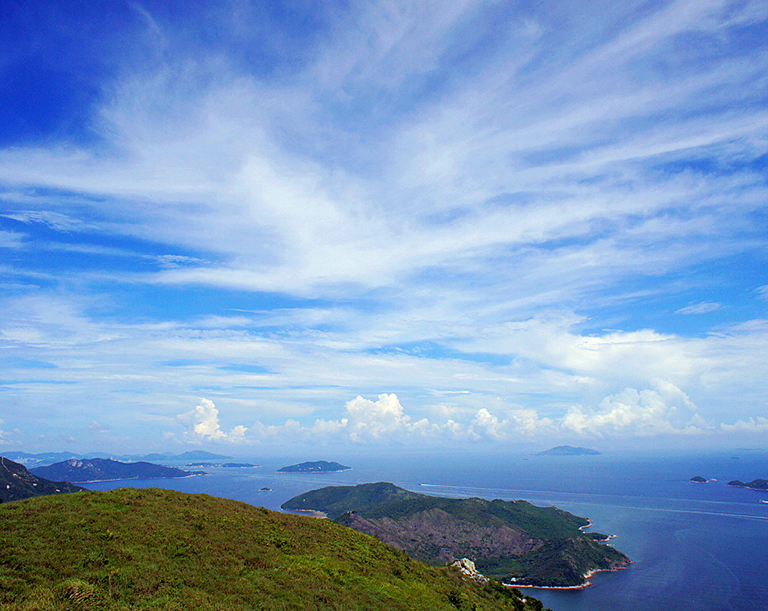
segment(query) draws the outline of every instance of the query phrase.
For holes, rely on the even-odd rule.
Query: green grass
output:
[[[452,569],[428,567],[366,535],[323,520],[279,513],[229,500],[156,489],[124,489],[107,492],[87,492],[23,500],[0,505],[0,611],[185,610],[210,611],[271,610],[455,610],[536,609],[539,601],[527,600],[525,606],[512,590],[469,582]]]

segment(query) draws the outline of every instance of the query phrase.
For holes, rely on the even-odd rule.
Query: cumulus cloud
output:
[[[760,416],[756,417],[751,417],[745,420],[739,420],[732,425],[726,424],[721,425],[722,430],[731,433],[764,433],[768,432],[768,418]]]
[[[553,422],[547,418],[540,418],[536,410],[530,409],[505,410],[504,416],[500,417],[484,407],[471,414],[468,421],[461,422],[451,418],[436,422],[426,418],[415,420],[406,413],[397,395],[384,393],[379,395],[376,401],[359,396],[346,402],[343,416],[337,420],[317,419],[311,426],[305,426],[292,418],[279,425],[265,425],[257,422],[252,429],[257,436],[268,437],[291,435],[306,439],[345,439],[355,442],[363,442],[384,439],[429,438],[433,440],[500,440],[526,435],[546,429],[552,430]],[[444,409],[444,415],[450,412]]]
[[[648,436],[671,433],[692,433],[701,431],[701,420],[695,417],[695,406],[684,392],[667,381],[657,380],[654,389],[639,390],[632,388],[627,388],[616,394],[605,397],[594,411],[578,406],[571,407],[562,420],[561,427],[566,431],[582,436],[594,436],[599,437],[618,434],[628,434],[636,436]]]
[[[197,406],[192,411],[179,415],[178,419],[190,428],[185,435],[188,439],[201,440],[213,440],[235,442],[244,441],[247,428],[241,425],[235,426],[228,434],[221,430],[219,422],[219,412],[212,401],[203,398]]]

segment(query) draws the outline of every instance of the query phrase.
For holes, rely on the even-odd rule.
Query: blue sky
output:
[[[544,2],[477,0],[398,2],[86,2],[34,2],[4,2],[0,62],[0,450],[150,451],[194,446],[243,454],[281,449],[492,448],[500,451],[565,443],[599,448],[768,446],[768,181],[768,3],[749,0]]]

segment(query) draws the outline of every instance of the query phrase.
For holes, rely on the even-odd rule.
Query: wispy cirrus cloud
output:
[[[0,268],[0,282],[14,291],[2,297],[1,346],[31,361],[56,363],[59,380],[74,383],[62,393],[86,406],[84,423],[102,420],[99,405],[118,395],[122,414],[137,410],[170,423],[203,394],[253,433],[279,427],[358,440],[397,433],[499,440],[515,435],[594,434],[598,436],[682,433],[698,423],[653,384],[662,378],[689,397],[706,423],[752,422],[765,402],[765,367],[756,357],[767,337],[760,323],[766,231],[761,219],[768,191],[763,171],[768,133],[764,79],[768,56],[755,42],[768,18],[763,2],[723,0],[607,3],[525,7],[465,0],[445,3],[376,2],[295,7],[303,19],[282,19],[258,3],[242,3],[236,19],[226,2],[172,19],[148,6],[135,5],[117,21],[131,45],[111,56],[87,112],[88,131],[41,140],[21,137],[0,149],[0,244],[14,253]],[[201,403],[187,440],[226,441],[215,413]],[[47,400],[39,390],[22,399],[41,411]],[[193,33],[217,23],[216,45]],[[440,393],[449,417],[435,417],[434,393]],[[727,399],[739,387],[748,395],[737,409]],[[32,376],[12,370],[13,383],[24,385]],[[738,273],[749,263],[756,274]]]

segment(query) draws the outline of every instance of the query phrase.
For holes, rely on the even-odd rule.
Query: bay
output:
[[[88,489],[110,489],[125,486],[166,488],[225,497],[277,510],[285,500],[308,490],[328,485],[348,485],[387,480],[408,489],[441,496],[524,499],[541,506],[553,505],[593,520],[594,530],[617,536],[611,543],[634,560],[630,568],[619,572],[594,575],[591,587],[577,591],[526,589],[556,611],[681,611],[744,611],[768,607],[768,502],[768,493],[730,487],[725,484],[734,479],[745,481],[768,477],[768,453],[743,451],[732,453],[657,455],[613,455],[558,457],[471,454],[427,455],[400,452],[394,455],[311,457],[252,457],[245,459],[261,466],[254,468],[210,468],[210,475],[173,480],[137,480],[88,484]],[[323,458],[354,466],[351,471],[323,474],[275,473],[278,468],[287,464]],[[694,474],[717,481],[697,485],[688,481]]]

